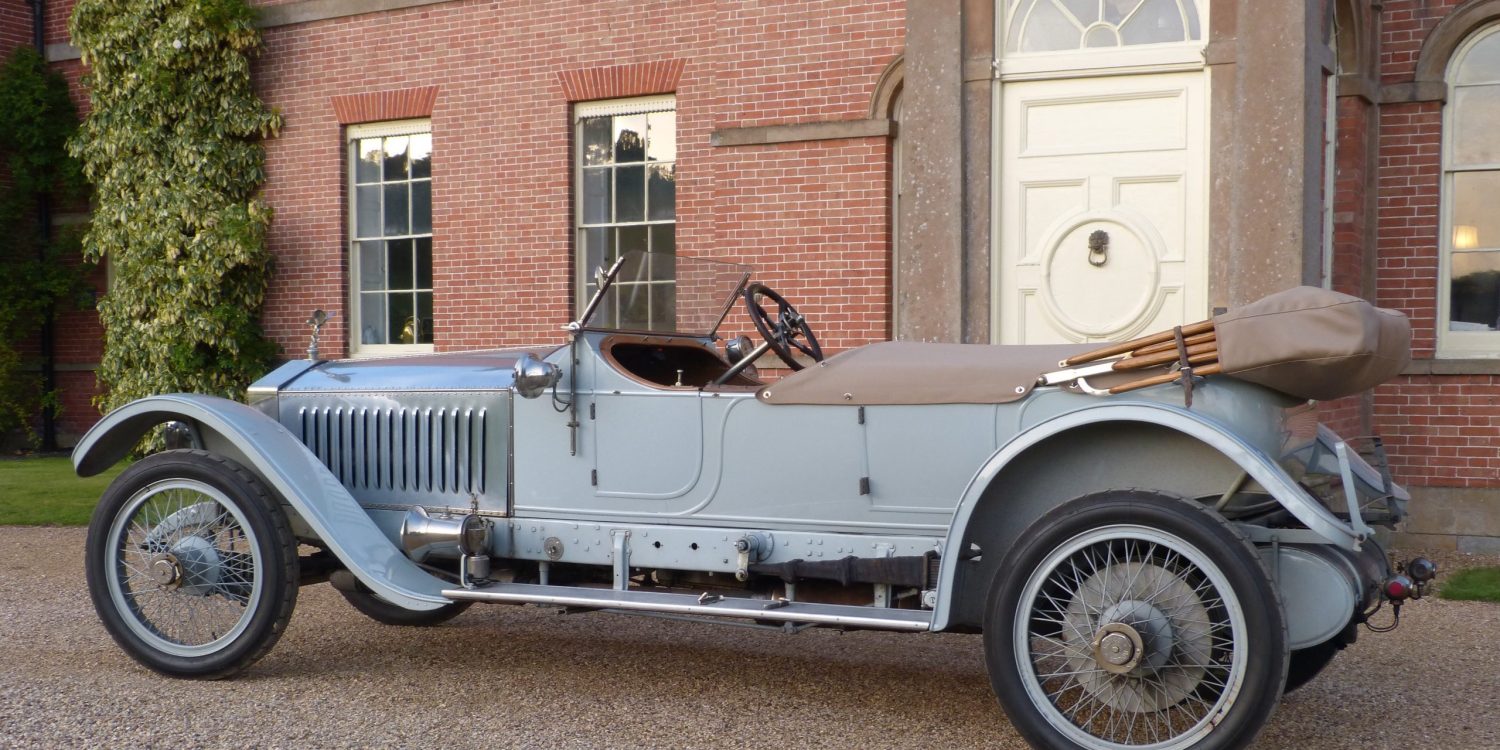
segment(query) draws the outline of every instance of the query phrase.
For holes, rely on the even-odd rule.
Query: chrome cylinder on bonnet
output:
[[[464,523],[466,516],[445,515],[432,517],[422,506],[414,506],[406,513],[400,532],[401,544],[408,557],[419,564],[431,557],[457,559],[463,554],[460,546],[465,528]],[[487,547],[489,540],[487,533],[480,544]]]

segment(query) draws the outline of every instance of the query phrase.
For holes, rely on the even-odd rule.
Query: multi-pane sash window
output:
[[[362,354],[429,349],[433,341],[431,129],[428,121],[404,121],[351,127],[348,131],[349,153],[352,304],[352,350]]]
[[[648,252],[646,264],[633,279],[620,281],[622,294],[613,295],[619,302],[610,309],[596,311],[593,325],[641,330],[672,330],[675,322],[675,185],[676,129],[675,98],[669,95],[578,104],[575,108],[576,178],[576,253],[578,309],[582,309],[594,292],[594,269],[611,265],[618,256],[636,250]]]
[[[1500,113],[1500,25],[1493,25],[1476,33],[1454,56],[1447,75],[1450,86],[1444,131],[1443,230],[1441,240],[1443,248],[1445,319],[1440,335],[1441,353],[1452,356],[1500,356],[1500,252],[1500,212],[1495,211],[1495,196],[1500,193],[1500,129],[1495,126],[1496,113]]]

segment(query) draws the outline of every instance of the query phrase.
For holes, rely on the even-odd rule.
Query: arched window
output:
[[[1445,111],[1442,196],[1443,220],[1441,238],[1444,287],[1440,296],[1446,319],[1440,344],[1443,354],[1500,353],[1500,274],[1500,211],[1495,210],[1496,195],[1500,195],[1500,129],[1494,125],[1500,118],[1500,23],[1476,31],[1455,53],[1448,68],[1449,100]]]
[[[1006,42],[1006,53],[1048,52],[1197,41],[1203,36],[1195,0],[1009,0]]]

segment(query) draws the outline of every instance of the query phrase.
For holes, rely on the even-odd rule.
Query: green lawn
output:
[[[1481,567],[1462,570],[1448,577],[1441,585],[1439,595],[1444,599],[1483,601],[1500,603],[1500,567]]]
[[[0,459],[0,525],[86,525],[98,499],[110,481],[129,464],[122,462],[99,475],[82,479],[74,473],[70,459],[66,457]]]

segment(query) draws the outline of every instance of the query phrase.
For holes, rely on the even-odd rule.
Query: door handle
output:
[[[1107,255],[1109,239],[1108,233],[1103,230],[1095,230],[1088,237],[1087,242],[1089,253],[1087,262],[1096,267],[1104,266],[1107,261]]]

